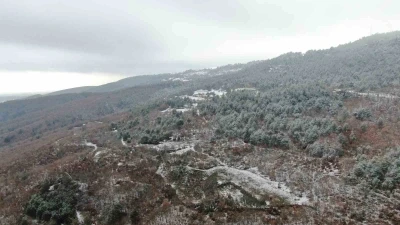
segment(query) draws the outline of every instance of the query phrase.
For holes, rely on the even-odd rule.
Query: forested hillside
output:
[[[273,59],[180,73],[128,78],[108,85],[78,89],[77,93],[45,96],[38,98],[6,102],[0,105],[0,224],[399,224],[400,180],[400,52],[399,31],[366,37],[355,42],[324,50],[285,54]]]

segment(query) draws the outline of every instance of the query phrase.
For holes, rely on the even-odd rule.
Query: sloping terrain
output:
[[[30,96],[27,94],[22,94],[20,95],[0,95],[0,103],[2,103],[8,101],[19,99],[25,98]]]
[[[184,82],[196,80],[201,79],[208,77],[220,76],[226,74],[230,74],[239,71],[248,65],[237,64],[233,65],[228,65],[212,69],[194,70],[190,70],[179,73],[171,74],[149,75],[129,77],[118,81],[98,86],[81,87],[63,90],[51,93],[48,95],[54,95],[75,93],[79,93],[90,92],[94,93],[111,92],[133,87],[148,85],[154,85],[159,84],[170,81],[179,81]]]
[[[3,139],[0,148],[0,224],[400,224],[400,180],[400,77],[399,70],[400,44],[396,32],[371,36],[349,44],[326,50],[286,54],[274,59],[226,67],[222,72],[217,70],[189,71],[180,74],[155,76],[156,83],[141,83],[137,86],[112,92],[71,94],[16,101],[0,104],[0,135]],[[56,121],[70,117],[74,118],[64,124]],[[40,137],[32,136],[33,130],[39,133]]]
[[[93,88],[95,87],[93,86],[82,86],[84,87],[79,87],[67,89],[54,92],[47,94],[48,95],[59,95],[64,94],[79,93],[90,92],[88,91],[92,89]]]

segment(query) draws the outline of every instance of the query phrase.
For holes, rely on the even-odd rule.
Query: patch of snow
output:
[[[194,91],[194,94],[192,94],[196,96],[197,95],[206,95],[208,92],[208,90],[203,90],[202,89]]]
[[[331,176],[338,176],[340,173],[339,169],[334,165],[330,162],[329,163],[329,167],[325,167],[323,170],[323,173],[328,175]]]
[[[99,161],[100,157],[100,155],[105,153],[105,151],[99,151],[95,153],[94,157],[94,161],[97,163]]]
[[[226,198],[230,197],[228,196],[232,197],[232,198],[236,203],[240,203],[242,198],[243,198],[243,194],[240,190],[236,189],[229,188],[225,188],[220,191],[220,194]]]
[[[330,176],[335,176],[339,174],[339,170],[337,169],[335,169],[331,171],[328,173]]]
[[[389,94],[385,93],[381,93],[365,92],[357,92],[353,90],[352,90],[334,89],[333,93],[344,92],[345,92],[353,94],[360,96],[368,97],[381,98],[396,99],[400,98],[399,96]]]
[[[190,80],[183,78],[170,78],[167,80],[174,81],[178,81],[187,82]]]
[[[218,158],[210,155],[204,152],[201,152],[201,154],[205,155],[210,158],[214,160],[218,163],[219,166],[227,166],[227,164],[223,162]]]
[[[167,142],[162,142],[159,144],[152,147],[158,151],[175,151],[179,149],[184,149],[190,147],[192,147],[192,145],[184,142],[180,142],[166,141]]]
[[[193,75],[204,75],[210,73],[206,70],[198,70],[200,71],[195,71],[186,73],[184,74],[190,76]]]
[[[167,171],[165,170],[165,166],[163,162],[158,168],[156,172],[156,174],[160,175],[161,177],[166,178],[167,174]]]
[[[55,144],[58,145],[59,145],[59,141],[63,138],[56,140]]]
[[[86,192],[88,187],[88,184],[84,183],[80,183],[79,181],[78,186],[79,184],[79,190],[82,192]]]
[[[98,149],[97,145],[91,142],[87,142],[87,140],[85,140],[84,143],[84,145],[90,147],[94,147],[94,150],[97,150]]]
[[[188,96],[187,95],[188,98],[194,101],[202,101],[206,100],[206,99],[202,97]]]
[[[233,90],[237,91],[257,91],[257,89],[255,88],[237,88]]]
[[[190,108],[183,108],[179,109],[175,109],[177,112],[183,112],[181,113],[186,112],[192,109]],[[160,112],[163,113],[170,112],[174,110],[174,109],[173,109],[169,107],[169,108],[166,109]]]
[[[121,142],[123,146],[128,147],[127,143],[122,139],[124,138],[121,138]]]
[[[252,172],[252,173],[260,175],[261,174],[258,169],[257,167],[253,167],[248,169],[247,170],[247,171]]]
[[[84,218],[82,214],[78,211],[76,211],[76,216],[79,223],[79,224],[83,224],[84,222]]]
[[[290,191],[290,189],[280,182],[272,181],[267,177],[263,177],[262,175],[253,173],[253,172],[246,170],[242,170],[225,166],[219,166],[206,170],[200,170],[206,172],[209,176],[216,172],[220,175],[221,182],[225,181],[229,181],[241,187],[250,193],[257,192],[259,194],[255,194],[257,198],[261,199],[263,193],[268,193],[275,194],[283,198],[292,204],[305,205],[309,203],[309,200],[303,193],[301,197],[297,196]],[[198,170],[190,167],[188,168],[191,169]]]
[[[190,110],[190,108],[185,108],[181,109],[176,109],[177,112],[185,112]]]
[[[223,90],[219,89],[220,90],[215,90],[213,89],[209,91],[210,90],[204,90],[200,89],[193,92],[195,93],[191,96],[185,95],[179,97],[184,98],[188,98],[193,101],[196,102],[204,101],[208,99],[210,95],[213,96],[217,96],[222,97],[220,96],[226,95],[227,92]],[[197,103],[194,103],[192,106],[191,108],[187,108],[181,109],[176,109],[179,110],[186,111],[191,109],[192,108],[196,108],[197,107]],[[171,110],[169,107],[168,109],[167,109],[161,112],[167,112]]]
[[[223,70],[216,73],[215,75],[221,75],[229,73],[237,72],[243,69],[241,68],[236,68],[238,69]]]
[[[212,91],[215,95],[220,96],[226,95],[227,92],[223,90],[212,90]]]
[[[160,112],[163,113],[164,113],[172,111],[172,109],[170,107],[164,110]]]
[[[185,153],[190,151],[194,151],[194,144],[192,144],[190,145],[185,148],[171,153],[171,155],[181,155]]]
[[[231,143],[230,143],[231,145],[230,146],[231,148],[238,147],[243,147],[247,145],[243,140],[239,139],[240,140],[235,140]]]
[[[226,94],[227,92],[223,90],[219,89],[220,90],[215,90],[213,89],[209,91],[207,90],[203,90],[202,89],[198,90],[194,91],[194,92],[193,96],[198,97],[203,97],[203,98],[207,96],[207,95],[211,95],[222,96]]]

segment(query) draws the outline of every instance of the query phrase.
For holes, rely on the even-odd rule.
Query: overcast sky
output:
[[[374,33],[400,30],[400,1],[371,0],[295,0],[126,0],[0,0],[0,93],[37,92],[45,92],[86,85],[97,85],[119,79],[125,76],[171,72],[217,66],[232,63],[240,63],[274,57],[286,52],[326,48],[349,42]]]

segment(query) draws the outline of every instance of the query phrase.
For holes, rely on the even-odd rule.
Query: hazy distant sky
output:
[[[326,48],[349,42],[374,33],[400,30],[400,1],[369,0],[203,0],[34,0],[0,0],[0,93],[23,92],[44,92],[85,85],[96,85],[119,79],[126,76],[180,71],[270,58],[286,52]]]

